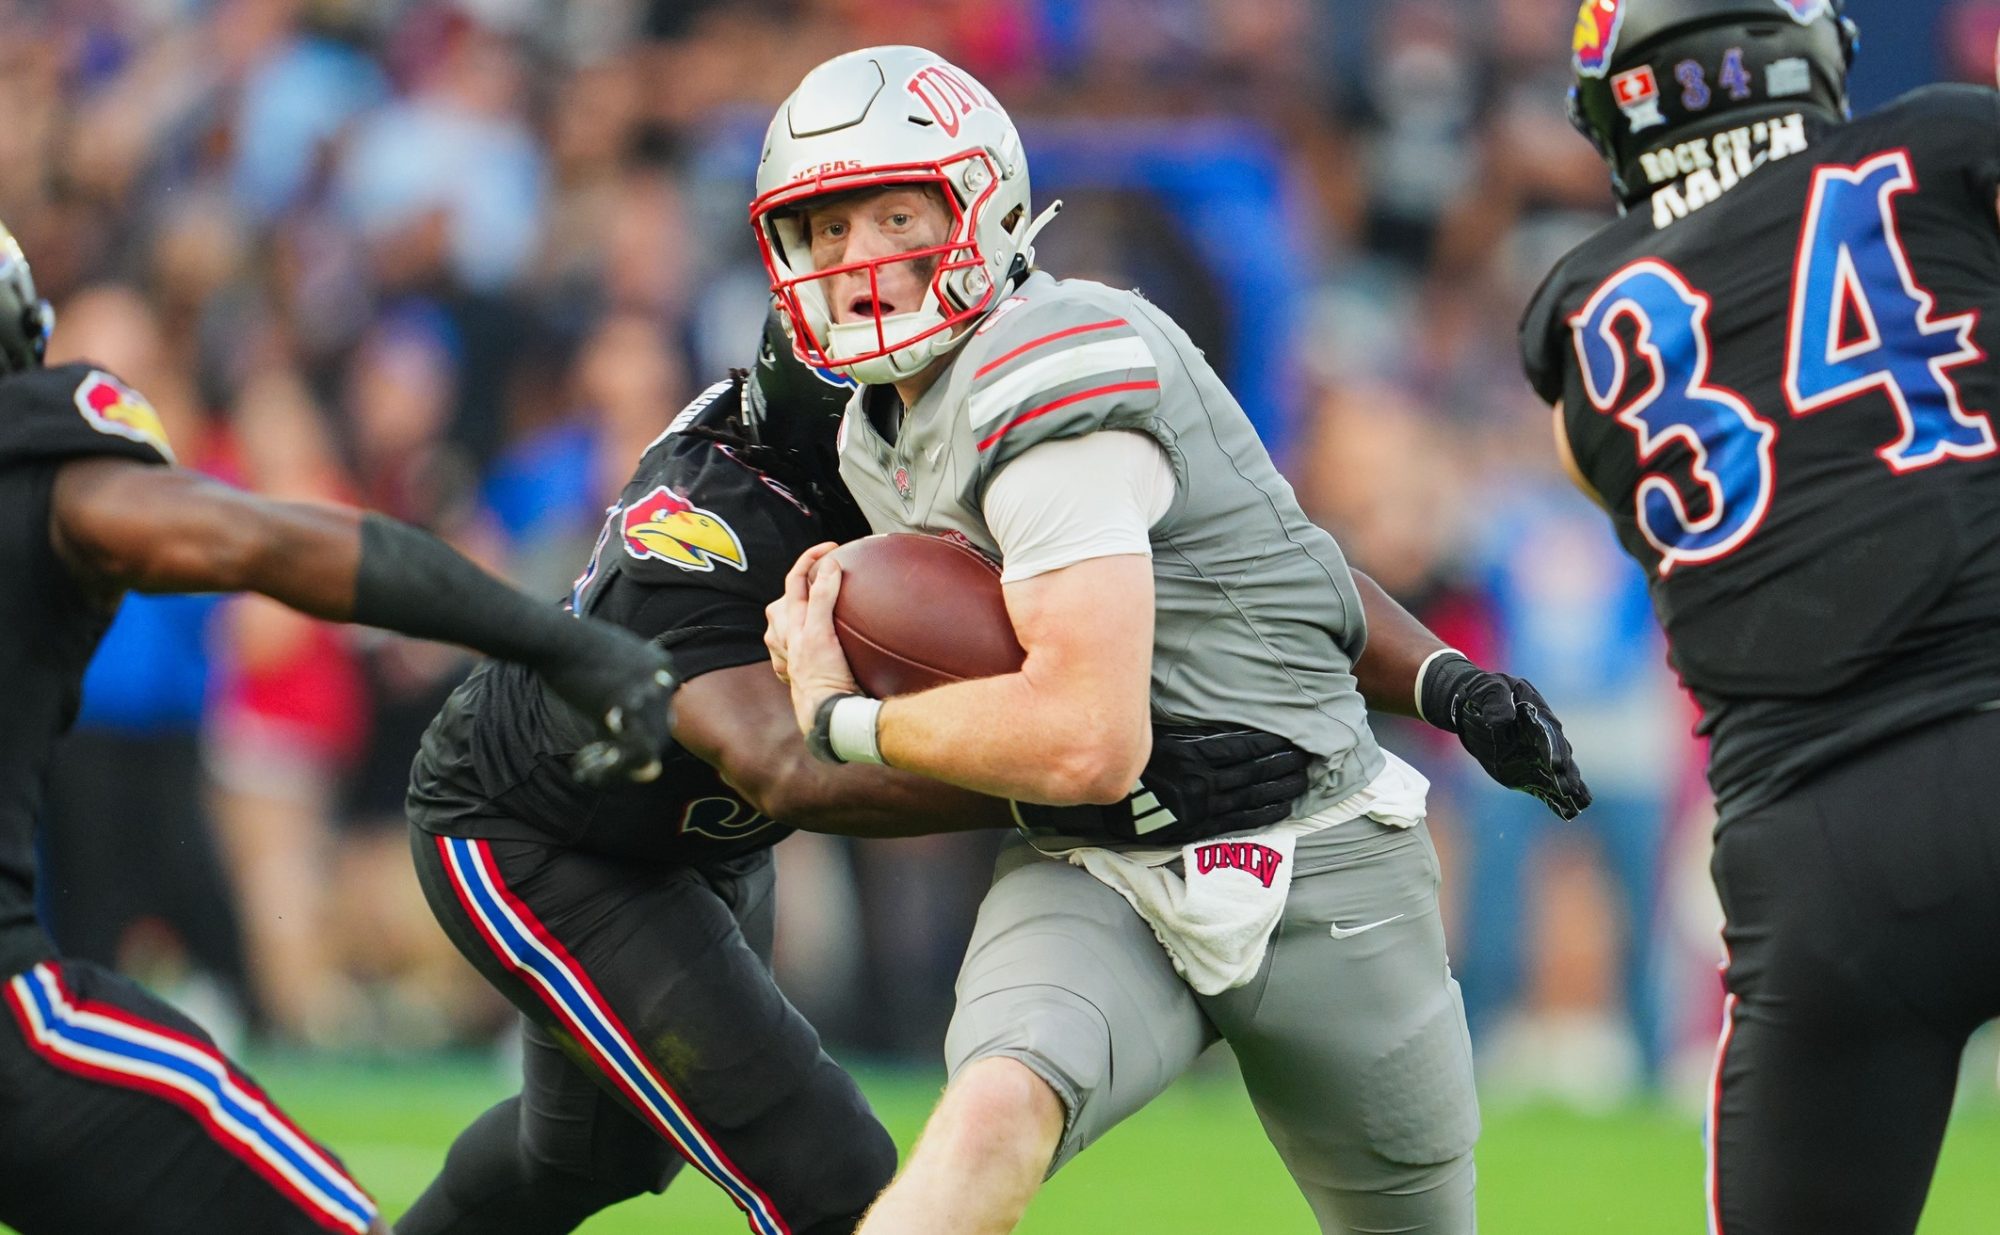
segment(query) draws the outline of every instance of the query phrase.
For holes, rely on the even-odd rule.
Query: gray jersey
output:
[[[1350,669],[1365,643],[1365,624],[1352,577],[1334,540],[1305,517],[1237,402],[1181,329],[1141,296],[1099,284],[1036,273],[988,316],[906,417],[892,444],[866,414],[870,400],[894,398],[887,387],[866,388],[849,407],[841,430],[841,474],[876,532],[957,531],[991,555],[999,552],[981,512],[983,494],[999,469],[1037,443],[1108,429],[1140,430],[1160,442],[1171,462],[1177,487],[1173,504],[1150,531],[1157,607],[1150,707],[1156,724],[1242,725],[1282,735],[1320,758],[1298,814],[1316,811],[1366,784],[1384,765]]]

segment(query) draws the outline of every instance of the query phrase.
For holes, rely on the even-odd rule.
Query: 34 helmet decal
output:
[[[1608,70],[1624,14],[1624,0],[1583,0],[1578,12],[1573,38],[1573,64],[1579,75],[1603,78]]]
[[[75,405],[86,421],[97,431],[150,445],[171,463],[175,457],[159,414],[142,395],[101,370],[92,370],[77,387],[74,396]]]
[[[747,568],[741,540],[726,521],[687,500],[663,484],[624,510],[618,518],[626,554],[637,559],[663,560],[687,571],[712,572],[719,561],[741,571]]]

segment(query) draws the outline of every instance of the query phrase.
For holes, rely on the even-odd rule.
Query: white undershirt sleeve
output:
[[[1036,444],[1004,467],[988,487],[982,500],[986,522],[1002,554],[1002,582],[1014,582],[1097,557],[1129,554],[1150,555],[1149,530],[1170,508],[1176,491],[1172,465],[1158,441],[1143,432],[1102,429],[1086,435]]]

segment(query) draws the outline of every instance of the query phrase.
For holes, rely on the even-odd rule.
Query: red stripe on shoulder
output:
[[[1117,327],[1128,327],[1129,323],[1120,317],[1103,321],[1070,327],[1032,340],[1019,346],[979,368],[974,375],[975,381],[983,378],[996,369],[1027,352],[1052,342],[1079,334]]]
[[[1105,395],[1142,390],[1156,390],[1160,387],[1157,379],[1110,384],[1077,392],[1030,410],[1008,421],[978,443],[977,449],[983,452],[1013,428],[1023,423],[1081,401]]]

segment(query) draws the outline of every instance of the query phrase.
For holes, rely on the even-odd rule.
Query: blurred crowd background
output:
[[[1453,942],[1489,1090],[1610,1103],[1648,1085],[1699,1086],[1717,1022],[1717,912],[1706,886],[1708,815],[1688,706],[1666,668],[1639,574],[1552,466],[1546,417],[1518,375],[1517,314],[1548,265],[1613,210],[1602,166],[1562,112],[1573,0],[9,0],[0,7],[0,207],[60,314],[54,349],[114,368],[156,403],[185,463],[269,493],[356,501],[425,525],[540,593],[563,594],[636,453],[698,388],[751,357],[765,297],[745,215],[758,143],[773,106],[821,58],[870,43],[919,42],[945,53],[995,89],[1025,133],[1039,199],[1068,203],[1040,246],[1046,268],[1139,288],[1177,317],[1231,381],[1306,503],[1363,568],[1460,648],[1536,681],[1565,718],[1599,803],[1571,826],[1487,785],[1449,739],[1414,724],[1386,723],[1385,740],[1431,774]],[[103,648],[50,793],[45,913],[67,951],[124,966],[220,1026],[311,1049],[402,1053],[502,1041],[511,1019],[432,925],[410,874],[400,803],[416,736],[468,664],[451,650],[316,624],[259,600],[131,599]],[[802,835],[781,845],[781,980],[845,1050],[935,1062],[959,951],[987,873],[992,836],[859,844]],[[1865,37],[1855,94],[1863,108],[1930,79],[1990,80],[2000,6],[1989,0],[1851,0]]]

